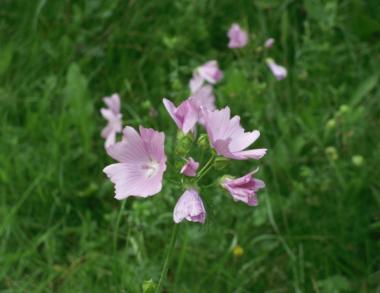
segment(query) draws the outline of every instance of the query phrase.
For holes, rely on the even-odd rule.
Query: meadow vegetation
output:
[[[132,198],[122,202],[115,200],[113,187],[101,170],[113,161],[106,154],[100,132],[105,123],[99,112],[103,105],[102,97],[117,92],[121,95],[124,125],[152,127],[166,133],[166,150],[171,156],[177,128],[163,107],[162,98],[167,97],[177,104],[189,96],[188,83],[194,68],[212,59],[217,59],[225,77],[215,88],[217,107],[229,106],[234,114],[241,116],[243,127],[260,130],[261,136],[256,146],[268,148],[268,153],[260,162],[258,177],[266,182],[266,188],[259,193],[259,207],[253,207],[234,202],[220,187],[212,186],[202,194],[208,214],[206,224],[181,223],[173,256],[164,288],[168,292],[375,292],[380,289],[380,90],[378,86],[380,75],[380,6],[378,0],[260,0],[158,1],[84,0],[51,1],[1,0],[0,8],[0,292],[140,292],[158,279],[173,225],[172,212],[176,201],[182,192],[176,185],[166,183],[161,194],[145,200]],[[227,48],[227,31],[234,21],[249,31],[250,41],[246,48],[235,50]],[[264,62],[267,57],[273,58],[288,69],[288,77],[281,81],[275,79]],[[240,175],[258,166],[256,160],[228,165],[225,173]],[[265,50],[262,43],[271,36],[276,40],[272,49]],[[206,183],[213,176],[209,174],[203,179]]]

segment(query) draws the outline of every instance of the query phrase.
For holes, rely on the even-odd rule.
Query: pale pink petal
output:
[[[199,116],[197,109],[193,106],[192,102],[188,99],[183,102],[176,108],[174,104],[168,99],[164,98],[163,101],[164,105],[167,110],[169,114],[175,122],[178,127],[186,134],[191,130],[193,130],[198,120]]]
[[[196,72],[193,75],[193,76],[189,83],[190,90],[192,94],[198,91],[202,86],[204,82],[204,80],[201,76],[201,75]]]
[[[232,25],[228,32],[229,41],[228,46],[230,48],[241,48],[246,46],[248,42],[248,34],[243,30],[241,28],[238,24],[232,24]]]
[[[273,60],[269,58],[269,59],[266,60],[266,62],[268,66],[277,80],[282,80],[286,78],[287,76],[287,70],[286,68],[275,63],[274,60]]]
[[[106,149],[112,145],[114,145],[116,141],[116,133],[115,131],[111,131],[107,136],[105,141],[105,145]]]
[[[171,101],[165,98],[163,98],[163,103],[167,111],[176,124],[177,124],[178,128],[181,128],[182,126],[182,122],[178,120],[175,114],[177,108],[175,106]]]
[[[235,136],[233,140],[231,141],[230,148],[232,152],[241,150],[246,148],[256,141],[260,135],[260,132],[256,130],[255,131],[243,133],[241,135]]]
[[[216,60],[211,60],[198,68],[198,72],[201,77],[213,85],[223,78],[223,73],[219,68],[218,64]]]
[[[196,173],[199,167],[199,163],[193,160],[194,159],[190,157],[180,171],[180,173],[190,177],[192,177],[196,176]]]
[[[275,41],[273,38],[270,38],[266,40],[264,45],[266,49],[267,48],[272,48],[273,45]]]
[[[140,126],[139,130],[140,132],[141,138],[143,142],[145,150],[149,154],[149,158],[158,161],[166,160],[166,157],[164,151],[164,146],[165,134],[161,132],[158,132],[150,128],[145,128],[141,126]]]
[[[198,192],[194,189],[187,189],[183,194],[178,201],[174,209],[173,215],[173,219],[175,223],[179,223],[185,219],[188,221],[194,222],[205,223],[206,213],[202,200],[199,196]]]
[[[120,98],[118,94],[114,94],[110,97],[107,97],[103,98],[104,103],[108,106],[109,109],[115,113],[115,114],[120,113]]]
[[[204,85],[189,97],[189,100],[191,100],[193,104],[198,110],[198,111],[202,108],[209,110],[213,110],[216,108],[215,105],[215,97],[213,94],[213,90],[212,86],[208,85]]]
[[[223,181],[221,185],[227,190],[228,190],[231,195],[235,201],[241,201],[251,206],[256,206],[258,203],[256,192],[261,188],[265,187],[265,183],[258,179],[252,178],[255,171],[249,173],[242,177],[234,179],[227,178]]]
[[[162,187],[162,179],[163,173],[162,171],[157,173],[153,176],[148,176],[145,171],[143,167],[139,165],[130,164],[126,163],[116,163],[108,166],[103,170],[110,179],[115,185],[115,198],[120,200],[131,196],[146,197],[151,196],[161,191]]]
[[[202,115],[204,119],[206,131],[208,135],[211,144],[218,154],[228,158],[239,160],[254,159],[259,159],[265,155],[266,149],[258,149],[244,150],[249,146],[258,138],[260,134],[257,130],[250,132],[245,132],[240,123],[240,116],[235,116],[230,119],[230,111],[229,107],[225,107],[224,109],[211,111],[205,110],[202,111]]]
[[[164,152],[164,141],[165,137],[163,133],[150,129],[140,127],[140,135],[136,130],[131,127],[126,127],[123,132],[123,140],[108,147],[107,151],[110,156],[121,163],[110,165],[103,170],[115,185],[115,194],[117,199],[123,199],[129,196],[133,196],[144,197],[151,196],[161,191],[163,175],[166,169],[166,156]]]
[[[260,159],[266,154],[267,150],[268,149],[250,149],[252,150],[248,150],[237,152],[233,152],[234,159],[240,160],[253,159],[258,160]]]
[[[107,149],[107,153],[114,159],[120,162],[125,163],[134,163],[149,162],[149,156],[147,152],[144,147],[143,141],[135,129],[131,127],[127,126],[123,132],[123,139],[122,141],[111,146]]]

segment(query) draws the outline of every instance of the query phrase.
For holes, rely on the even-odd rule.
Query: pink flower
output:
[[[192,94],[196,93],[202,86],[204,84],[204,80],[199,73],[195,72],[193,75],[193,76],[189,83],[189,87]]]
[[[268,58],[266,61],[267,64],[270,69],[277,80],[283,80],[287,75],[287,70],[286,68],[275,63],[273,59]]]
[[[198,120],[198,111],[190,100],[186,100],[177,107],[168,99],[164,98],[163,101],[165,107],[171,117],[180,129],[186,134],[193,129],[196,124]]]
[[[120,98],[118,94],[114,94],[110,97],[103,98],[104,103],[106,104],[108,108],[102,108],[101,111],[102,116],[108,121],[107,126],[102,130],[101,135],[105,140],[105,146],[106,148],[111,145],[115,143],[116,137],[116,133],[120,133],[122,130],[122,114],[120,114]]]
[[[213,93],[213,89],[212,86],[208,85],[204,85],[195,92],[189,98],[193,105],[199,112],[201,108],[203,108],[209,110],[213,110],[216,108],[215,105],[215,97]]]
[[[185,165],[181,168],[180,173],[190,177],[192,177],[196,176],[197,169],[199,168],[199,163],[193,160],[194,159],[190,157],[187,161]]]
[[[212,84],[214,84],[221,80],[223,76],[223,72],[219,69],[218,64],[216,60],[212,60],[197,68],[197,72],[203,79]]]
[[[234,23],[231,27],[228,32],[229,41],[228,46],[230,48],[241,48],[246,46],[248,42],[248,33],[241,29],[241,28],[238,24]]]
[[[267,149],[258,149],[244,150],[260,137],[260,132],[256,130],[246,133],[240,124],[240,116],[234,116],[231,120],[230,115],[230,107],[225,107],[224,109],[212,111],[203,111],[203,117],[205,121],[205,127],[211,144],[218,154],[228,158],[239,160],[254,159],[258,160],[265,155]]]
[[[108,166],[103,170],[110,179],[115,185],[115,198],[120,200],[131,196],[146,197],[151,196],[161,191],[163,175],[166,169],[166,156],[164,150],[164,143],[165,137],[164,133],[151,129],[139,127],[140,135],[134,128],[126,126],[123,132],[123,140],[107,148],[107,152],[111,157],[119,162]]]
[[[204,224],[206,216],[206,212],[201,198],[196,190],[191,188],[191,189],[186,190],[183,194],[179,199],[174,209],[173,215],[173,219],[175,223],[180,223],[185,219],[192,222],[198,222]]]
[[[260,189],[265,187],[265,183],[261,180],[253,178],[254,171],[253,171],[240,178],[232,179],[228,178],[224,179],[222,183],[222,187],[229,191],[229,192],[235,201],[241,201],[245,203],[250,206],[255,206],[259,204],[257,199],[256,192]]]
[[[273,38],[270,38],[266,40],[264,44],[264,47],[269,49],[270,47],[271,49],[275,41]]]

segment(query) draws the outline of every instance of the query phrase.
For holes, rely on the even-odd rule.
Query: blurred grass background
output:
[[[121,214],[119,232],[115,236],[115,227],[121,203],[113,199],[113,188],[101,170],[112,161],[105,154],[100,132],[105,123],[99,113],[103,97],[117,91],[121,94],[125,123],[134,126],[141,124],[165,131],[168,146],[177,129],[160,102],[164,95],[178,102],[188,97],[188,81],[194,68],[210,59],[217,59],[226,76],[216,90],[218,107],[229,105],[234,114],[239,114],[246,129],[259,129],[262,134],[258,145],[268,147],[270,153],[259,162],[261,168],[258,177],[266,181],[267,188],[259,194],[260,206],[255,208],[235,203],[218,189],[210,189],[203,193],[209,217],[205,226],[188,223],[181,224],[181,230],[165,287],[168,292],[380,292],[380,130],[380,90],[378,86],[380,70],[380,3],[376,0],[295,0],[125,1],[119,0],[63,1],[1,0],[0,8],[0,291],[6,292],[140,292],[144,281],[151,279],[157,281],[172,227],[172,210],[180,191],[170,189],[168,183],[160,195],[146,200],[128,199]],[[237,55],[227,47],[227,31],[233,21],[250,30],[251,44]],[[289,77],[277,83],[264,63],[266,53],[288,68]],[[239,175],[257,165],[253,162],[232,165],[229,174]],[[268,37],[276,38],[275,46],[267,53],[256,48]],[[158,117],[149,117],[151,107],[158,111]],[[236,254],[236,245],[241,246],[243,254]]]

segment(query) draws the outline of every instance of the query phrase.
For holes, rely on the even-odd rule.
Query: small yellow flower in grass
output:
[[[339,157],[335,147],[331,146],[330,146],[325,149],[325,151],[326,155],[332,160],[337,160]]]
[[[233,249],[232,252],[235,257],[239,257],[243,256],[244,252],[244,250],[240,245],[236,245]]]
[[[355,166],[359,167],[363,165],[364,161],[364,158],[360,155],[356,155],[352,157],[352,162]]]

